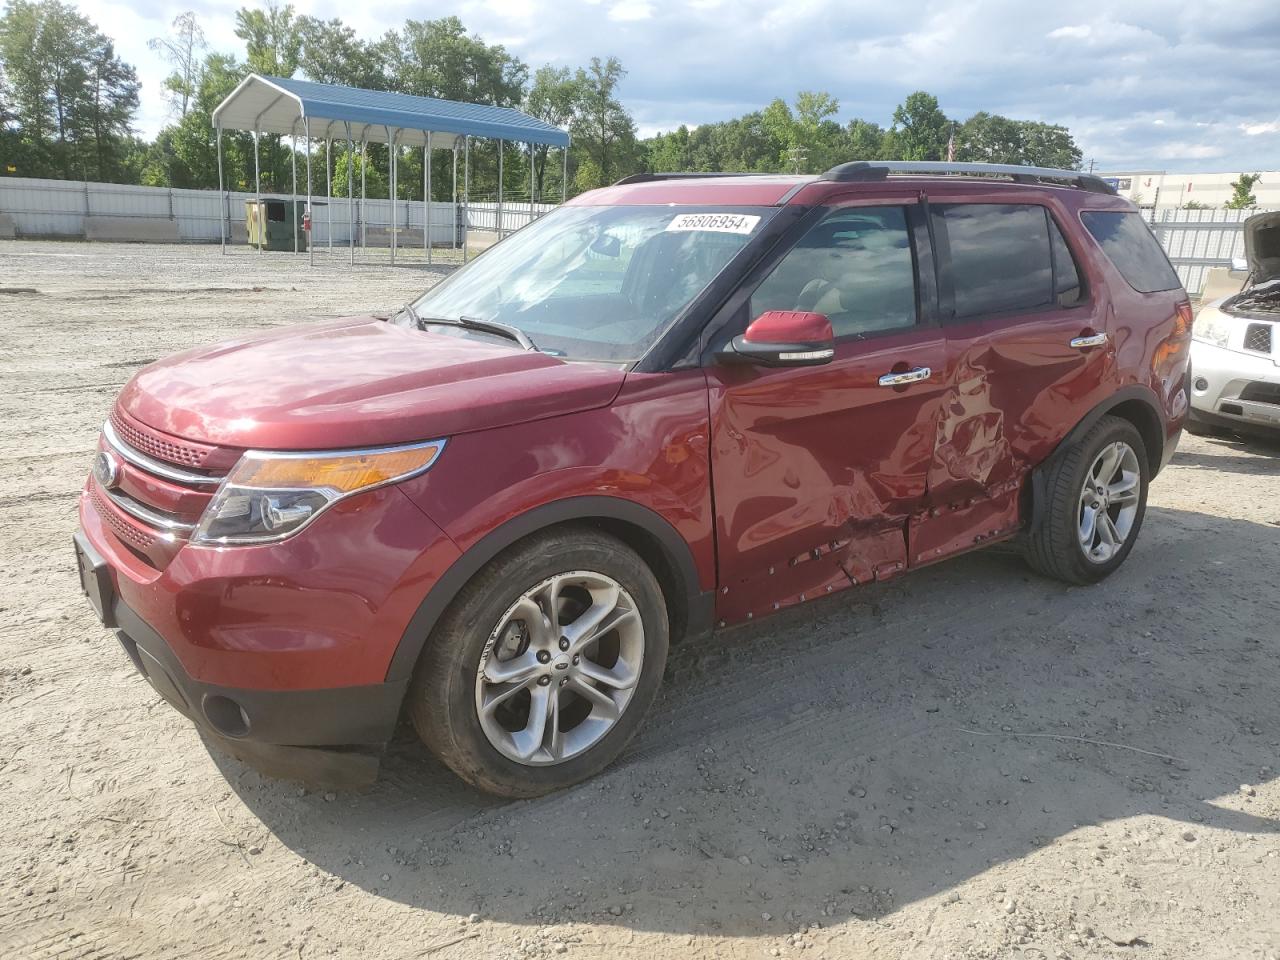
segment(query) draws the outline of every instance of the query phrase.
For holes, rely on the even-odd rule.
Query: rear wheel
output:
[[[616,758],[642,721],[660,685],[668,648],[668,620],[662,593],[652,572],[638,555],[618,539],[587,527],[571,527],[532,537],[490,563],[463,590],[437,626],[418,665],[409,696],[409,715],[425,744],[464,780],[485,791],[509,797],[530,797],[556,790],[590,777]]]
[[[1145,514],[1149,468],[1146,450],[1139,432],[1128,420],[1104,415],[1084,437],[1057,455],[1047,471],[1044,502],[1039,524],[1029,533],[1027,556],[1030,565],[1043,574],[1075,584],[1087,584],[1103,579],[1120,566],[1133,548]]]

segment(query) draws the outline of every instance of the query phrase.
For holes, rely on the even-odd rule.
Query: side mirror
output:
[[[766,311],[754,320],[743,334],[736,337],[718,357],[722,362],[752,363],[770,367],[813,366],[829,363],[834,357],[834,336],[828,316],[820,313],[800,311]]]

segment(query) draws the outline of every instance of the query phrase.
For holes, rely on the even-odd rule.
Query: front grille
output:
[[[1280,383],[1252,382],[1247,384],[1241,392],[1239,399],[1243,401],[1249,401],[1280,405]]]
[[[113,410],[110,419],[119,436],[132,447],[156,459],[182,466],[200,468],[216,448],[168,437],[130,422],[117,410]]]
[[[125,542],[141,550],[146,550],[156,544],[156,538],[121,518],[115,512],[101,495],[95,482],[90,487],[90,496],[97,513],[112,529]]]
[[[1244,339],[1244,349],[1267,354],[1272,353],[1272,332],[1273,328],[1272,324],[1252,323],[1247,326]]]

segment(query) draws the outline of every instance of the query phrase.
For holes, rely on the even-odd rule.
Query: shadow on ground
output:
[[[1272,527],[1153,507],[1138,547],[1123,570],[1096,588],[1072,588],[1037,578],[1012,553],[982,552],[673,651],[659,704],[621,762],[596,780],[536,802],[503,803],[469,792],[406,734],[392,746],[380,782],[361,794],[322,795],[264,779],[229,758],[217,761],[238,794],[279,840],[335,877],[402,904],[525,924],[587,919],[642,930],[749,935],[830,916],[877,917],[945,890],[999,862],[1028,858],[1050,844],[1069,845],[1078,827],[1150,814],[1148,842],[1168,844],[1171,862],[1205,842],[1211,829],[1274,835],[1280,823],[1251,815],[1237,786],[1273,776],[1280,725],[1276,651],[1277,592],[1257,595],[1258,580],[1237,576],[1237,570],[1280,570],[1280,539]],[[1102,860],[1092,845],[1069,855]]]

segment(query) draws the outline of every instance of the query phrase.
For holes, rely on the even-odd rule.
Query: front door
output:
[[[732,336],[766,310],[803,310],[827,314],[836,337],[835,360],[821,367],[786,368],[709,364],[706,370],[709,387],[712,475],[717,528],[720,618],[733,623],[857,583],[893,575],[906,568],[908,517],[923,506],[944,385],[945,347],[934,311],[932,253],[917,196],[890,195],[829,207],[790,249],[759,268],[737,299],[727,306],[732,318],[725,331]]]

